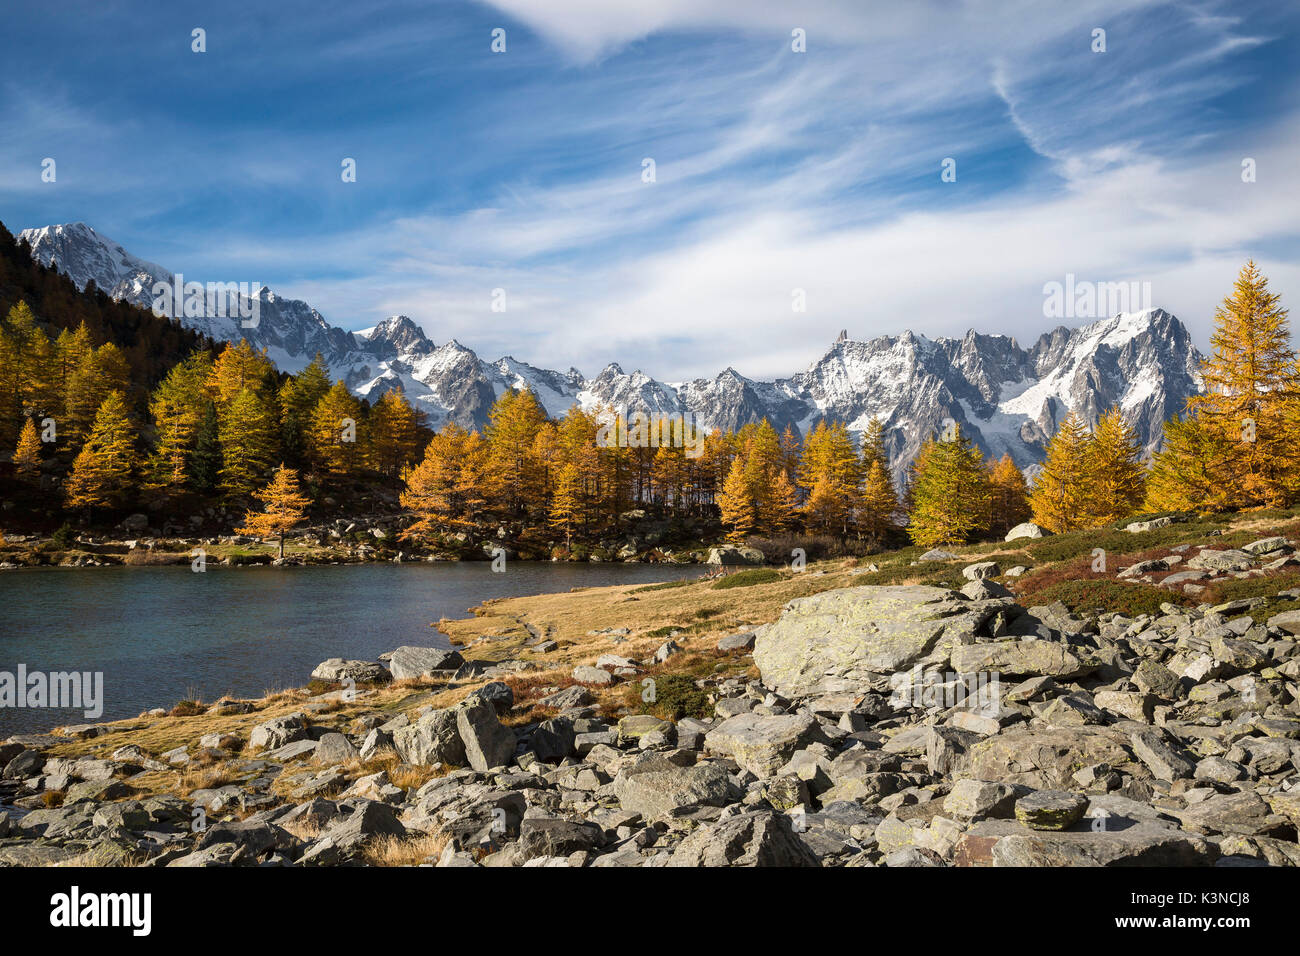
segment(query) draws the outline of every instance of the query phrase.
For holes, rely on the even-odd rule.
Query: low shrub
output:
[[[1144,614],[1156,616],[1162,614],[1161,605],[1165,603],[1189,605],[1195,603],[1186,595],[1146,584],[1122,582],[1100,577],[1091,579],[1064,580],[1050,585],[1022,598],[1023,603],[1030,605],[1044,605],[1059,601],[1072,611],[1083,613],[1112,612],[1134,617]]]
[[[682,579],[643,586],[634,589],[628,593],[634,594],[664,590],[672,589],[687,586],[696,582],[692,579]]]
[[[687,717],[703,718],[709,716],[712,710],[707,694],[695,686],[694,680],[684,674],[666,674],[653,676],[654,686],[654,701],[644,701],[642,683],[638,681],[629,686],[630,704],[634,709],[638,708],[661,719],[675,721]]]
[[[751,568],[731,574],[718,580],[712,585],[712,589],[719,590],[750,586],[783,580],[785,576],[782,572],[774,568]]]

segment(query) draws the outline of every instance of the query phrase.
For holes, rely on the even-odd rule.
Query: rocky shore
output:
[[[705,525],[679,529],[636,510],[623,515],[627,533],[566,549],[559,543],[533,538],[524,528],[501,526],[449,533],[437,542],[421,543],[400,538],[413,519],[399,515],[371,515],[337,520],[294,530],[286,538],[286,555],[278,557],[278,540],[229,533],[187,534],[172,525],[154,529],[145,514],[131,515],[112,533],[78,533],[61,542],[50,535],[9,533],[0,540],[0,570],[45,566],[78,567],[190,565],[201,553],[205,561],[218,565],[264,566],[387,562],[489,560],[503,552],[507,559],[733,565],[763,564],[763,552],[738,545],[707,543]]]
[[[1166,604],[1158,615],[1077,617],[1061,604],[1023,607],[1001,582],[997,561],[965,566],[961,590],[920,584],[837,587],[789,601],[771,623],[685,650],[672,634],[641,656],[622,656],[625,629],[590,632],[607,650],[561,671],[514,656],[491,663],[432,648],[399,648],[379,662],[331,660],[312,674],[315,689],[261,701],[222,701],[193,717],[208,732],[171,747],[165,728],[186,718],[157,712],[117,724],[64,728],[59,735],[14,737],[0,745],[0,865],[38,865],[72,861],[157,866],[423,864],[439,866],[677,866],[1300,865],[1300,589],[1213,605]],[[1249,576],[1291,558],[1292,541],[1269,537],[1237,549],[1183,551],[1186,566],[1215,575]],[[668,696],[681,697],[699,716],[661,717]],[[641,714],[608,705],[614,690],[645,703]],[[1153,576],[1178,565],[1168,561],[1118,573]],[[675,660],[697,660],[690,677],[672,676]],[[555,643],[538,634],[531,650],[543,658]],[[1204,587],[1207,577],[1170,584]]]

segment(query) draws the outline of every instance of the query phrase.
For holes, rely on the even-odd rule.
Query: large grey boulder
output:
[[[794,832],[789,818],[783,814],[761,810],[738,814],[716,823],[698,828],[685,838],[674,851],[667,865],[673,867],[771,866],[786,867],[816,867],[821,865],[815,854]]]
[[[918,562],[926,563],[935,562],[945,562],[955,560],[959,557],[955,553],[939,548],[935,548],[927,551],[918,557]]]
[[[528,818],[521,822],[519,830],[519,849],[524,861],[542,857],[563,857],[578,852],[593,850],[602,843],[602,831],[596,824],[558,818]]]
[[[302,713],[293,713],[275,718],[253,728],[249,740],[249,747],[269,750],[277,749],[291,743],[300,741],[307,737],[306,719]]]
[[[964,577],[969,581],[982,580],[993,577],[999,576],[1002,572],[1000,565],[995,561],[990,560],[972,564],[965,567],[962,572]]]
[[[578,707],[593,703],[594,698],[588,689],[580,685],[575,685],[562,689],[538,700],[538,706],[560,710],[573,707]]]
[[[1009,598],[972,602],[945,588],[922,586],[866,586],[833,590],[789,602],[778,620],[757,637],[753,655],[764,685],[785,696],[804,696],[830,690],[864,694],[877,676],[903,670],[931,655],[942,659],[952,647],[970,641],[997,611],[1014,606]]]
[[[1009,730],[976,743],[969,749],[963,775],[975,779],[1022,785],[1036,789],[1066,790],[1074,786],[1073,775],[1080,768],[1104,763],[1115,769],[1131,768],[1133,764],[1129,735],[1119,730],[1093,726],[1074,727],[1026,728]]]
[[[390,655],[389,664],[394,679],[417,679],[440,670],[455,670],[464,663],[463,657],[455,650],[430,647],[402,646],[395,649]]]
[[[944,813],[961,819],[974,821],[991,817],[1009,818],[1013,815],[1017,794],[1016,790],[1009,785],[987,781],[965,779],[956,781],[943,802]]]
[[[753,713],[744,713],[728,718],[705,735],[705,747],[709,752],[730,757],[740,766],[760,777],[773,776],[789,761],[795,752],[822,738],[822,733],[815,718],[807,714],[764,715]]]
[[[1153,519],[1129,523],[1125,526],[1125,530],[1130,533],[1142,533],[1169,526],[1174,523],[1175,518],[1171,516],[1164,516]]]
[[[575,749],[576,735],[572,721],[563,717],[557,717],[540,723],[532,736],[531,748],[537,759],[547,763],[556,763],[574,754]]]
[[[346,736],[340,733],[332,732],[323,735],[313,753],[313,758],[316,762],[329,765],[347,762],[359,756],[359,751]]]
[[[759,550],[754,548],[734,545],[724,545],[709,549],[706,559],[706,564],[727,566],[742,565],[762,565],[765,560],[763,553]]]
[[[1131,736],[1131,745],[1135,754],[1151,771],[1153,775],[1159,779],[1171,782],[1178,779],[1192,776],[1196,769],[1196,764],[1184,754],[1179,752],[1165,742],[1159,730],[1152,728],[1134,732]]]
[[[350,814],[335,818],[326,829],[324,837],[328,839],[334,848],[345,854],[354,852],[372,838],[385,835],[399,837],[406,836],[406,829],[400,821],[395,810],[386,804],[366,799],[358,799]]]
[[[456,708],[457,728],[465,749],[466,760],[474,770],[481,771],[508,765],[514,756],[516,745],[516,736],[513,730],[502,725],[492,704],[476,698],[470,705]]]
[[[392,735],[393,747],[405,762],[417,765],[447,764],[463,766],[466,762],[466,750],[459,731],[457,712],[453,709],[430,711],[414,723],[395,730]]]
[[[1014,540],[1025,538],[1038,539],[1050,534],[1047,530],[1032,522],[1024,522],[1010,529],[1003,539],[1008,542]]]
[[[331,658],[318,665],[311,673],[311,679],[339,683],[349,680],[358,683],[380,683],[389,681],[392,675],[380,663],[357,660],[346,660],[342,658]]]
[[[613,783],[614,791],[623,810],[640,813],[646,821],[667,820],[681,813],[702,806],[724,806],[728,801],[731,788],[729,774],[716,763],[706,762],[682,767],[657,754],[649,755],[620,771]]]
[[[1031,830],[1001,821],[988,821],[975,827],[967,837],[981,833],[1006,833],[992,847],[992,865],[998,866],[1026,867],[1095,866],[1188,866],[1212,864],[1219,855],[1217,848],[1210,842],[1182,831],[1144,822],[1121,830],[1087,829],[1054,832]]]
[[[1204,549],[1186,563],[1186,567],[1193,570],[1203,570],[1217,572],[1243,571],[1250,569],[1254,564],[1254,558],[1244,551],[1236,549],[1218,550]]]

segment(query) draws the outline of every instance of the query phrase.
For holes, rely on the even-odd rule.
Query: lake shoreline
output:
[[[41,567],[91,568],[98,567],[148,567],[184,565],[260,566],[289,567],[332,565],[439,563],[487,563],[504,561],[532,561],[559,564],[759,565],[765,563],[764,555],[755,549],[719,541],[678,548],[647,544],[616,547],[586,546],[562,549],[553,545],[502,539],[459,542],[439,547],[405,543],[397,546],[395,536],[371,531],[364,540],[322,542],[318,539],[299,537],[286,539],[283,557],[278,541],[236,535],[132,538],[81,536],[72,542],[55,542],[52,538],[33,535],[12,535],[0,541],[0,572]]]
[[[450,646],[440,623],[474,614],[472,609],[498,600],[621,584],[636,585],[699,577],[704,569],[691,565],[647,564],[576,564],[516,560],[494,573],[489,562],[406,563],[388,568],[373,562],[261,568],[258,574],[238,574],[239,566],[210,565],[204,574],[192,573],[187,566],[104,567],[69,578],[79,568],[43,568],[61,573],[0,575],[0,600],[10,607],[5,646],[0,654],[0,670],[13,671],[20,662],[33,672],[104,672],[106,692],[105,720],[127,719],[163,703],[222,696],[259,697],[271,689],[300,687],[316,664],[331,656],[372,659],[398,646]],[[79,711],[0,709],[0,737],[86,721]]]

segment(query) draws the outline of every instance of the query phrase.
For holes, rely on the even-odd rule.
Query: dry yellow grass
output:
[[[284,830],[301,841],[308,842],[317,839],[324,830],[317,821],[313,819],[300,818],[281,825]]]
[[[227,764],[221,763],[182,771],[175,788],[176,794],[187,798],[196,791],[216,788],[238,781],[241,777]]]
[[[369,841],[363,852],[364,861],[367,865],[389,867],[416,866],[428,862],[435,862],[444,850],[448,841],[448,835],[441,833],[397,837],[385,835]]]

